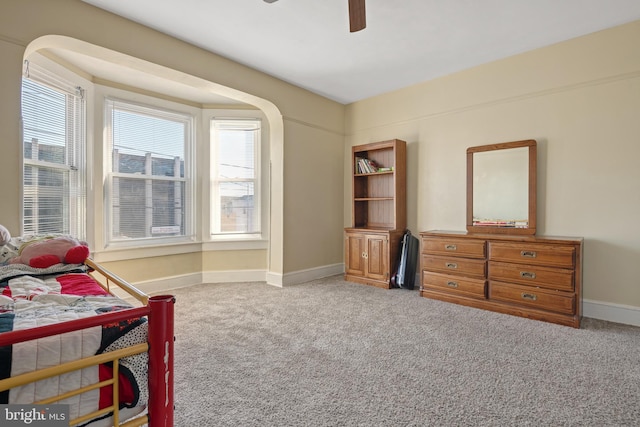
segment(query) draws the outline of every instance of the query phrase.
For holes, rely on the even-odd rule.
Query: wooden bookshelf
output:
[[[346,280],[388,288],[391,274],[395,266],[399,244],[406,227],[406,142],[398,139],[353,146],[352,149],[352,226],[345,229],[345,246]]]

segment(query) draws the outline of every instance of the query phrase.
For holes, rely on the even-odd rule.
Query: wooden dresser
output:
[[[421,296],[465,305],[579,328],[582,314],[582,263],[583,239],[545,236],[522,236],[444,231],[421,232],[421,266],[422,274],[420,292]]]

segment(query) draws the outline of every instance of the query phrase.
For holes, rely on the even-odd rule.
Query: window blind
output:
[[[110,198],[110,240],[155,239],[188,235],[190,229],[191,189],[188,150],[191,139],[192,118],[188,115],[117,100],[107,100],[107,107],[109,135],[111,151]]]
[[[71,234],[85,240],[86,230],[85,124],[85,103],[82,89],[52,76],[30,64],[27,75],[22,79],[22,91],[23,157],[24,161],[23,178],[23,234],[43,234],[58,233]]]

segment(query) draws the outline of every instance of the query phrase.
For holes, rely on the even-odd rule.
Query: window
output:
[[[27,69],[27,77],[23,78],[22,87],[23,153],[24,160],[23,177],[23,234],[41,234],[56,233],[71,234],[85,240],[86,232],[86,189],[85,148],[86,143],[85,118],[85,102],[82,89],[60,79],[47,74],[30,64]]]
[[[260,200],[260,147],[261,121],[256,119],[212,119],[211,123],[212,157],[212,183],[211,187],[212,213],[211,219],[212,229],[212,235],[231,236],[259,235],[261,231]]]
[[[154,242],[191,236],[192,174],[189,154],[193,145],[193,119],[191,115],[123,101],[108,99],[106,103],[106,113],[107,137],[111,159],[111,167],[108,175],[107,204],[109,222],[108,243],[149,239]]]

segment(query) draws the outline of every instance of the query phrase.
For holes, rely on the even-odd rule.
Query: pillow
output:
[[[0,265],[6,265],[10,259],[18,256],[23,245],[30,242],[60,236],[71,237],[66,234],[47,234],[45,235],[31,235],[12,237],[0,248]]]

